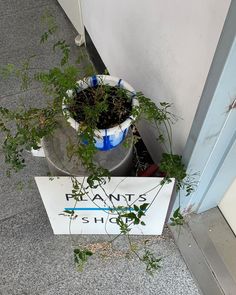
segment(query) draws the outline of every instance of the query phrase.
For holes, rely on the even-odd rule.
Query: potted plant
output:
[[[132,108],[138,107],[138,101],[136,98],[135,90],[126,82],[121,79],[107,75],[95,75],[76,82],[76,85],[75,89],[67,91],[68,97],[63,100],[63,111],[66,116],[69,123],[77,131],[84,127],[79,125],[94,125],[95,132],[95,146],[97,149],[105,151],[113,148],[120,144],[125,138],[128,132],[129,127],[135,118],[132,114]],[[99,114],[95,114],[95,111],[91,112],[91,108],[95,109],[99,109]]]
[[[136,93],[128,83],[120,79],[105,75],[92,75],[90,70],[88,77],[78,80],[80,71],[77,66],[69,64],[69,46],[63,41],[59,41],[53,46],[53,50],[60,49],[62,56],[60,65],[47,71],[42,71],[32,75],[30,71],[30,59],[24,62],[20,68],[10,64],[1,69],[1,74],[5,77],[15,75],[22,81],[22,88],[26,89],[33,80],[42,83],[44,92],[52,98],[44,108],[20,108],[16,110],[0,107],[0,131],[6,136],[2,146],[5,156],[5,160],[9,165],[9,176],[12,170],[16,172],[25,167],[24,150],[36,149],[41,148],[39,144],[41,139],[52,134],[58,126],[58,120],[63,118],[77,131],[77,142],[73,144],[69,142],[67,150],[69,157],[76,156],[88,172],[88,177],[80,183],[75,176],[71,176],[73,188],[72,195],[76,201],[82,196],[87,194],[87,189],[102,188],[105,194],[104,186],[110,179],[110,174],[108,170],[94,163],[94,156],[99,148],[104,151],[115,148],[124,140],[130,125],[134,125],[141,117],[155,124],[158,134],[158,140],[166,150],[159,164],[159,169],[164,177],[160,184],[160,189],[174,178],[177,190],[184,188],[189,195],[194,187],[187,177],[186,170],[181,160],[181,156],[173,154],[172,147],[172,133],[171,126],[175,117],[170,111],[171,105],[166,102],[160,102],[158,106],[140,92]],[[130,249],[146,266],[147,271],[151,272],[159,267],[159,258],[155,258],[153,254],[145,247],[142,257],[132,246],[129,236],[132,227],[136,225],[146,226],[142,220],[151,204],[145,203],[139,206],[127,202],[126,206],[120,208],[113,206],[112,211],[115,215],[117,225],[120,229],[120,234],[126,235],[130,244]],[[80,267],[92,253],[89,249],[75,249],[74,253],[76,262]],[[172,218],[172,224],[182,224],[183,218],[178,207]],[[55,25],[49,21],[50,25],[40,41],[45,42],[49,36],[55,32]],[[63,213],[72,220],[76,215],[73,209]],[[124,222],[124,218],[129,218],[129,223]],[[14,123],[14,129],[9,127]]]

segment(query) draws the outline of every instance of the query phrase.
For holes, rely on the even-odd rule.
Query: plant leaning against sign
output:
[[[44,108],[21,106],[16,110],[0,107],[0,131],[4,134],[5,139],[2,145],[2,149],[5,155],[5,161],[9,165],[8,176],[13,172],[17,172],[25,167],[24,150],[39,149],[39,143],[43,137],[52,135],[54,131],[58,126],[58,120],[63,116],[67,119],[72,116],[79,124],[77,131],[77,144],[67,143],[67,153],[70,158],[76,155],[88,173],[87,181],[79,182],[74,175],[70,178],[73,186],[72,195],[76,202],[85,195],[89,198],[88,188],[92,189],[100,187],[106,196],[108,195],[104,188],[104,184],[110,180],[110,172],[92,161],[97,150],[96,143],[96,137],[99,130],[113,127],[115,123],[120,124],[128,117],[132,119],[133,126],[141,119],[147,120],[153,123],[158,133],[158,140],[163,146],[166,152],[162,156],[159,167],[161,172],[165,175],[159,186],[157,195],[165,184],[170,182],[171,178],[175,178],[177,192],[184,188],[188,195],[193,191],[193,184],[190,177],[186,175],[186,170],[181,160],[181,156],[173,154],[172,145],[172,125],[176,118],[170,111],[171,104],[161,101],[158,106],[140,92],[135,94],[136,104],[132,105],[133,92],[125,88],[109,86],[101,79],[95,87],[91,87],[91,79],[85,78],[81,80],[86,87],[78,87],[78,79],[80,72],[78,66],[69,64],[69,57],[70,49],[65,41],[59,41],[53,46],[53,50],[61,50],[62,57],[59,66],[46,71],[41,71],[32,75],[31,61],[34,56],[21,63],[20,67],[10,64],[0,69],[1,76],[7,78],[13,74],[21,80],[21,89],[27,90],[34,80],[42,83],[45,94],[53,98]],[[112,204],[106,204],[116,216],[116,222],[120,229],[120,233],[116,238],[121,235],[127,236],[131,251],[146,265],[146,270],[150,273],[159,268],[160,258],[156,258],[147,248],[145,243],[144,252],[141,256],[130,240],[130,232],[133,226],[138,225],[146,226],[142,218],[147,214],[152,203],[144,203],[140,206],[131,204],[126,200],[127,206],[117,208],[110,198]],[[74,252],[75,261],[79,269],[82,269],[83,265],[93,253],[88,249],[77,249]],[[56,32],[57,27],[51,16],[47,14],[44,18],[48,28],[41,38],[41,43],[47,42],[48,37]],[[171,219],[173,225],[183,225],[183,218],[178,207]],[[71,222],[76,216],[74,210],[64,211],[63,214],[69,216]],[[91,76],[94,69],[90,67],[86,69],[87,76]],[[133,144],[127,138],[125,145]],[[118,118],[118,122],[114,122],[114,117]],[[129,223],[123,221],[128,217]],[[134,142],[139,139],[134,136]],[[79,63],[83,56],[78,59]]]

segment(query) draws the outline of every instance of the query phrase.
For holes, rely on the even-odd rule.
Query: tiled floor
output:
[[[5,177],[6,168],[3,155],[0,156],[0,295],[19,295],[28,294],[37,295],[76,294],[80,295],[99,294],[104,295],[109,294],[150,294],[195,295],[199,294],[195,284],[172,238],[166,229],[163,237],[154,239],[151,246],[154,252],[163,257],[161,270],[152,277],[148,277],[143,266],[138,267],[135,259],[128,260],[122,257],[101,259],[95,256],[91,259],[82,273],[78,273],[74,268],[72,248],[78,243],[84,244],[94,241],[102,241],[104,236],[75,236],[73,242],[69,236],[54,236],[42,202],[32,176],[39,175],[46,175],[48,170],[45,160],[41,158],[33,158],[29,153],[27,157],[28,167],[10,179]],[[39,40],[43,30],[40,24],[41,14],[48,8],[52,10],[61,27],[61,37],[67,40],[72,48],[72,57],[75,58],[80,49],[73,44],[76,33],[74,29],[55,0],[0,0],[0,66],[9,63],[18,64],[20,60],[34,54],[38,55],[33,65],[37,68],[50,68],[59,60],[59,56],[54,57],[51,50],[52,41],[45,46],[39,46]],[[38,106],[44,103],[44,98],[40,90],[39,85],[35,84],[26,92],[22,92],[19,83],[13,78],[8,81],[0,80],[0,105],[15,107],[23,98],[29,104]],[[119,246],[124,247],[121,239]]]

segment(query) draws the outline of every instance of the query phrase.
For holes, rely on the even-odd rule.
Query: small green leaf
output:
[[[179,207],[174,211],[173,216],[174,218],[178,217],[180,209],[180,207]]]
[[[143,211],[139,211],[137,215],[139,219],[140,218],[142,218],[140,217],[145,216],[145,213]]]
[[[142,211],[145,211],[149,204],[150,203],[145,203],[141,205],[140,208]]]
[[[138,206],[134,204],[134,209],[135,211],[139,211],[139,210]]]
[[[84,265],[88,260],[89,257],[93,255],[93,254],[90,250],[86,249],[82,249],[76,248],[78,249],[74,249],[74,261],[78,270],[81,271],[83,270]]]

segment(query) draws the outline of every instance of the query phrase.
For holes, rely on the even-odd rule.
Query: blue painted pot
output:
[[[125,138],[128,132],[130,126],[135,117],[131,116],[122,123],[112,128],[95,130],[95,145],[97,149],[104,151],[110,150],[119,145]],[[97,75],[77,82],[77,91],[80,91],[89,87],[94,87],[100,84],[105,84],[111,86],[116,86],[121,87],[125,89],[129,92],[132,97],[132,106],[138,106],[138,101],[136,98],[136,92],[128,83],[123,80],[116,77],[105,75]],[[78,131],[81,125],[73,119],[69,114],[67,107],[64,103],[63,105],[63,111],[66,116],[68,121],[73,128]],[[72,97],[73,96],[73,92],[69,90],[67,94]]]

